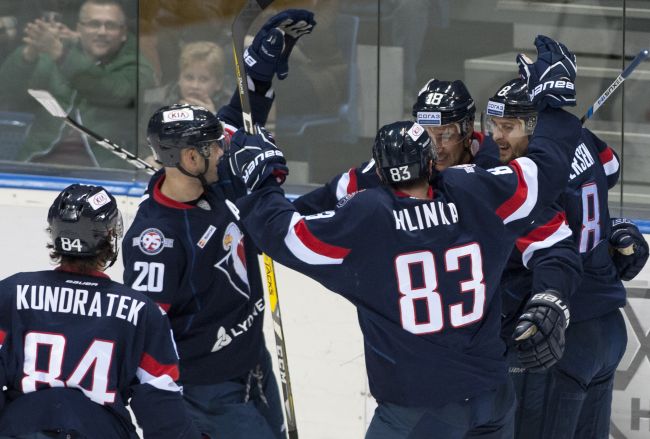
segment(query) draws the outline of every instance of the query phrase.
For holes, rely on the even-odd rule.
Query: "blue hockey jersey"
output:
[[[609,253],[609,238],[611,234],[611,220],[608,207],[608,190],[614,186],[618,180],[620,169],[618,158],[612,149],[604,142],[587,129],[583,129],[581,138],[571,163],[569,183],[560,200],[567,214],[567,220],[573,232],[582,260],[584,272],[579,286],[570,301],[573,322],[599,317],[625,305],[626,301],[626,291],[618,275]]]
[[[179,352],[181,382],[195,384],[212,384],[238,377],[250,370],[259,362],[264,346],[262,329],[264,304],[256,249],[246,238],[236,214],[236,207],[225,194],[222,185],[213,185],[195,206],[174,201],[161,193],[160,187],[165,177],[164,171],[159,171],[152,179],[134,220],[123,241],[124,281],[133,288],[148,295],[165,309],[171,322]]]
[[[566,183],[569,163],[579,134],[579,121],[563,110],[548,110],[539,114],[539,122],[530,144],[528,156],[487,171],[472,165],[452,167],[441,173],[430,199],[415,199],[382,187],[361,191],[347,198],[337,210],[304,217],[284,197],[281,189],[274,187],[263,188],[238,201],[244,224],[257,245],[280,263],[304,273],[351,301],[357,308],[365,345],[366,365],[372,394],[378,400],[409,406],[435,406],[472,397],[496,387],[507,379],[504,344],[500,337],[501,306],[497,288],[501,274],[515,239],[527,226],[531,217],[552,203]]]
[[[99,438],[137,438],[135,430],[125,406],[130,397],[132,408],[147,438],[200,438],[184,409],[179,388],[175,382],[179,375],[178,362],[168,321],[161,309],[145,296],[111,280],[102,273],[86,275],[57,270],[16,274],[0,282],[0,337],[2,345],[7,402],[0,415],[0,435],[12,435],[47,430],[74,430],[88,437]]]

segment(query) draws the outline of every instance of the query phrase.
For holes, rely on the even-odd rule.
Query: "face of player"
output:
[[[206,61],[198,61],[184,67],[180,73],[178,83],[182,99],[189,99],[200,100],[212,98],[217,91],[221,89],[221,81],[212,74],[210,67]]]
[[[127,38],[126,20],[122,10],[118,5],[112,4],[100,4],[86,3],[81,7],[77,29],[80,34],[80,42],[84,51],[88,56],[97,61],[103,61],[111,59],[121,48]]]
[[[528,137],[524,130],[525,122],[521,119],[513,118],[492,117],[488,119],[488,129],[491,134],[493,139],[499,147],[499,156],[501,162],[505,164],[516,158],[520,157],[526,154],[528,145]]]
[[[429,126],[425,127],[431,139],[437,155],[435,163],[435,170],[441,171],[451,166],[470,163],[471,155],[469,152],[469,136],[461,137],[460,128],[457,123],[439,126]]]
[[[210,184],[215,182],[219,180],[218,172],[217,168],[220,161],[224,154],[224,151],[219,143],[215,141],[210,144],[209,148],[210,154],[208,158],[208,169],[205,175],[206,181]],[[200,169],[199,172],[203,172],[203,169]]]

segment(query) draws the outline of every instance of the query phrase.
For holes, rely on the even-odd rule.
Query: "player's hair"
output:
[[[179,72],[191,65],[199,61],[206,62],[210,74],[216,78],[220,78],[224,76],[225,55],[223,49],[218,45],[209,41],[198,41],[191,42],[183,46],[179,59]]]
[[[74,256],[62,254],[57,251],[53,243],[48,243],[45,247],[50,250],[49,257],[54,264],[67,266],[72,268],[79,273],[89,273],[95,271],[102,271],[110,266],[117,257],[117,252],[112,243],[113,236],[108,239],[102,240],[96,247],[97,254],[93,256]],[[46,232],[50,235],[51,231],[49,227]]]
[[[81,5],[78,14],[78,18],[81,22],[81,14],[85,6],[89,4],[98,5],[113,5],[119,8],[122,13],[125,21],[124,26],[126,26],[126,22],[127,18],[125,8],[123,1],[117,0],[85,0]]]

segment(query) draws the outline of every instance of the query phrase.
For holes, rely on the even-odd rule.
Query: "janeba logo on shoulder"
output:
[[[186,120],[190,121],[194,119],[193,111],[190,109],[184,108],[186,109],[170,110],[163,112],[163,121],[164,123],[180,121]]]

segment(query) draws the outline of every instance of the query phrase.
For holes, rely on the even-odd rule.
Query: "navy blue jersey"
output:
[[[375,161],[371,159],[370,161],[337,176],[321,187],[307,193],[293,201],[296,208],[301,214],[308,215],[335,208],[338,201],[350,194],[360,190],[380,186],[380,181],[376,171]],[[498,145],[478,132],[474,132],[471,144],[472,158],[471,162],[485,169],[500,165]]]
[[[262,331],[264,304],[256,249],[246,238],[236,214],[236,206],[228,200],[220,185],[213,185],[194,206],[171,200],[160,192],[160,186],[165,177],[164,171],[160,171],[152,179],[134,220],[123,241],[124,281],[133,288],[146,294],[158,303],[167,311],[174,333],[180,356],[181,382],[192,384],[212,384],[238,377],[252,369],[259,361],[264,348]]]
[[[103,274],[85,275],[57,270],[16,274],[0,282],[0,333],[4,340],[5,374],[8,402],[0,417],[0,434],[16,434],[44,430],[73,429],[89,437],[104,438],[137,437],[125,406],[130,397],[132,407],[146,437],[159,438],[198,437],[184,409],[179,388],[174,381],[178,378],[178,362],[168,321],[161,309],[145,296],[111,280]]]
[[[430,199],[416,199],[383,187],[360,191],[346,199],[337,210],[304,217],[284,197],[281,189],[272,187],[263,188],[238,201],[244,223],[256,244],[280,263],[308,275],[349,300],[356,306],[365,344],[366,364],[371,392],[376,399],[408,406],[433,406],[466,399],[495,388],[507,379],[504,343],[499,336],[501,321],[500,296],[496,294],[500,276],[517,234],[523,233],[533,216],[552,203],[566,183],[569,162],[579,134],[579,121],[560,109],[540,113],[537,128],[530,143],[528,156],[487,171],[472,165],[455,166],[442,172]]]
[[[584,271],[580,285],[570,300],[572,321],[580,321],[601,316],[626,305],[626,293],[609,253],[609,238],[611,234],[611,220],[608,208],[608,190],[617,183],[620,170],[618,158],[611,148],[587,129],[583,129],[581,138],[571,163],[571,170],[568,186],[562,195],[560,200],[567,214],[567,220],[573,232],[575,241],[582,259]]]

